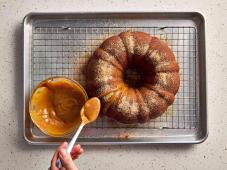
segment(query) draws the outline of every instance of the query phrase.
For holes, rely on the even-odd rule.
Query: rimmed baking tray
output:
[[[133,30],[142,31],[158,37],[164,41],[166,41],[173,51],[180,66],[180,78],[181,82],[179,91],[174,102],[162,116],[152,120],[148,123],[136,125],[126,125],[118,123],[105,117],[101,117],[95,122],[86,127],[82,132],[78,140],[81,144],[135,144],[158,143],[199,143],[205,140],[207,136],[206,89],[205,37],[205,21],[201,14],[194,12],[189,12],[151,13],[146,13],[30,13],[24,19],[24,40],[23,44],[24,54],[24,94],[23,98],[24,106],[24,138],[31,144],[41,145],[46,144],[58,144],[63,141],[69,140],[70,136],[66,138],[55,138],[47,136],[40,132],[31,121],[28,110],[29,98],[34,87],[41,81],[51,76],[64,76],[72,78],[78,81],[83,85],[86,83],[84,78],[83,71],[84,66],[87,60],[104,39],[111,36],[127,30]]]

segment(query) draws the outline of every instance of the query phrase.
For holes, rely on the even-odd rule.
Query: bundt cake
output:
[[[143,32],[123,32],[116,36],[113,36],[105,40],[96,50],[89,60],[86,68],[87,90],[88,93],[91,97],[96,96],[101,99],[102,107],[102,114],[106,115],[122,123],[132,124],[133,123],[143,123],[159,116],[166,111],[168,106],[172,104],[179,87],[180,82],[179,73],[179,67],[171,50],[166,44],[157,38]],[[133,75],[137,75],[135,77],[133,80]]]

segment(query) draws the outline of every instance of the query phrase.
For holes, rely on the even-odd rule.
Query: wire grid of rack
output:
[[[95,122],[87,126],[87,128],[136,128],[159,129],[165,128],[168,129],[195,129],[197,124],[198,116],[196,110],[196,72],[197,52],[196,48],[197,38],[197,33],[195,27],[91,27],[33,27],[32,30],[31,71],[32,69],[30,93],[40,81],[52,76],[65,76],[73,79],[85,86],[85,78],[83,71],[87,61],[94,51],[106,38],[124,31],[142,31],[158,37],[162,40],[166,41],[169,46],[173,51],[180,67],[180,87],[173,105],[169,106],[166,112],[161,116],[145,124],[127,125],[118,123],[106,117],[101,117]]]

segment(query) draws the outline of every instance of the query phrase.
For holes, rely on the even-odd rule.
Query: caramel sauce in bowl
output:
[[[77,82],[73,80],[67,78],[61,77],[53,77],[45,80],[40,83],[34,90],[30,99],[29,107],[30,117],[33,122],[41,131],[47,135],[55,137],[59,137],[66,136],[73,132],[77,128],[78,128],[81,123],[80,111],[83,106],[88,98],[87,94],[83,87]]]

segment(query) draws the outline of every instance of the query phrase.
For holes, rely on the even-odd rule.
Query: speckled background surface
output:
[[[92,169],[105,170],[107,169],[112,170],[121,169],[125,170],[140,169],[149,170],[153,169],[157,170],[162,169],[194,169],[216,169],[223,170],[227,169],[227,86],[227,59],[226,55],[227,47],[227,0],[212,0],[208,1],[188,0],[177,1],[157,0],[150,1],[146,0],[120,0],[116,1],[112,0],[107,1],[99,0],[79,1],[73,0],[57,1],[51,0],[25,1],[17,0],[6,1],[0,0],[0,103],[0,169],[15,169],[19,170],[42,169],[47,169],[55,147],[45,146],[29,146],[24,140],[22,134],[22,114],[21,110],[22,106],[22,39],[22,19],[28,13],[33,11],[42,12],[69,11],[73,12],[84,11],[162,11],[199,11],[205,16],[206,24],[207,73],[208,101],[209,127],[209,137],[204,143],[197,145],[171,145],[127,146],[84,146],[85,153],[76,163],[80,169],[87,170]]]

